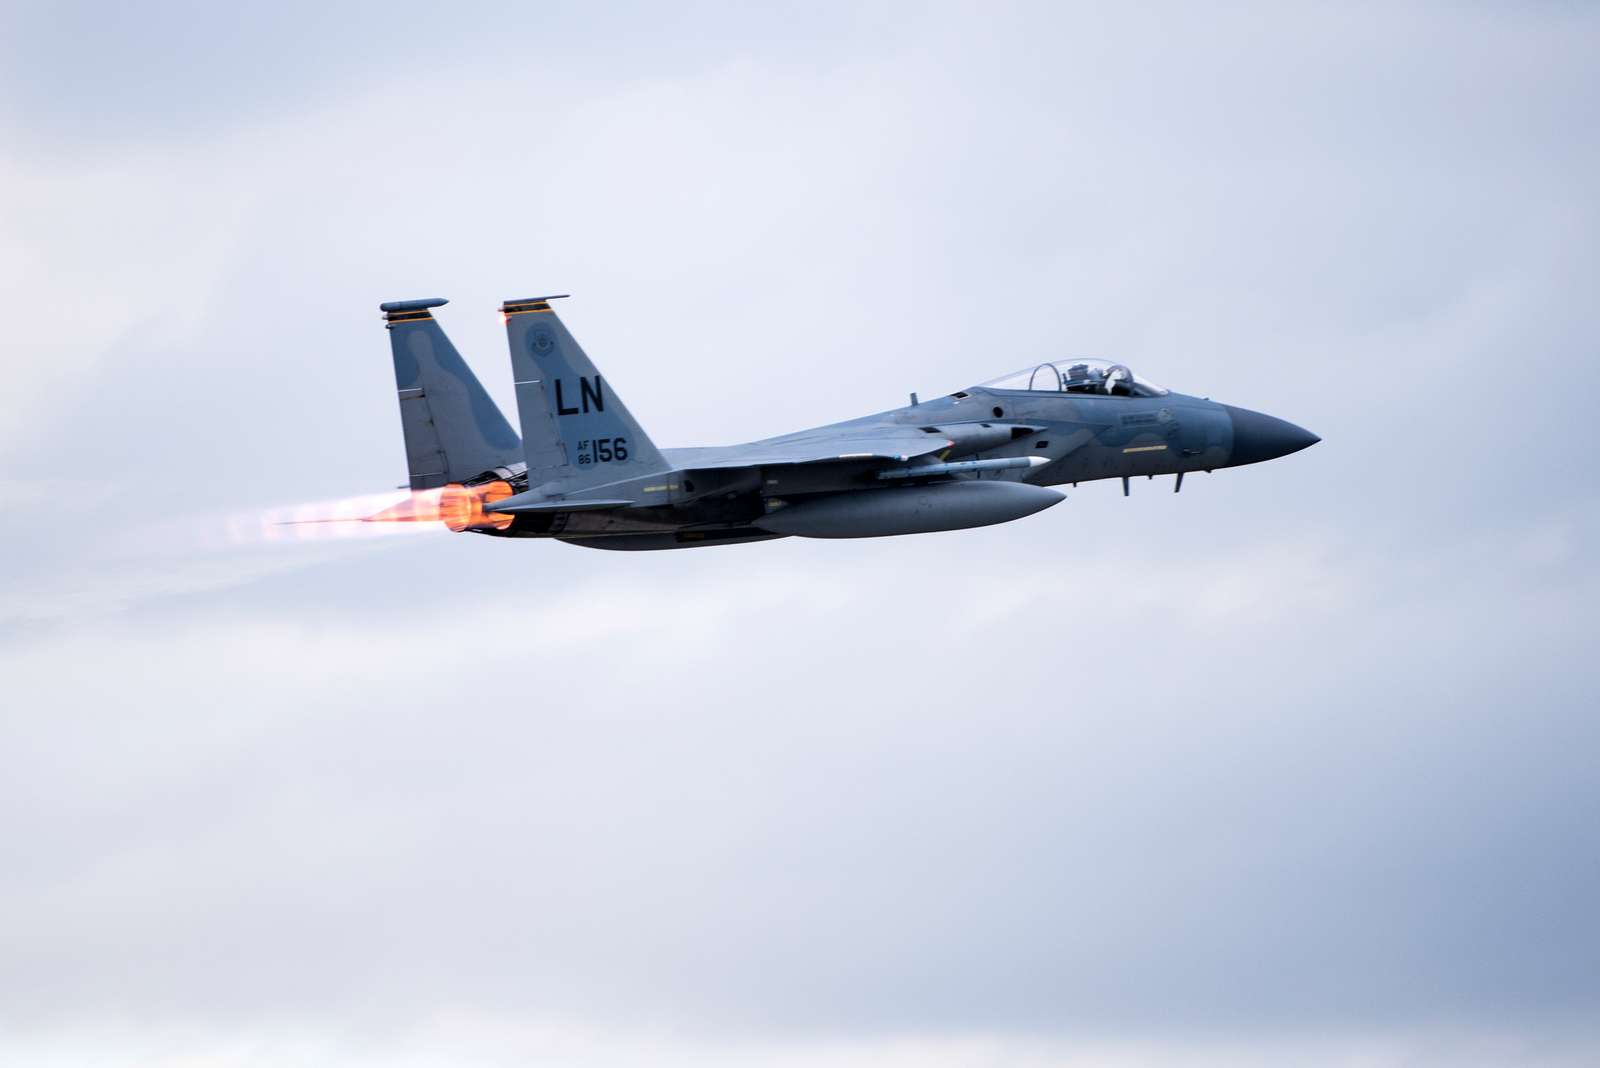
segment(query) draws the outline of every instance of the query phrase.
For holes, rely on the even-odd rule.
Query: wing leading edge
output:
[[[674,468],[699,470],[871,460],[902,462],[948,450],[955,442],[943,433],[931,433],[914,428],[885,427],[877,429],[774,439],[734,446],[668,449],[662,451]]]

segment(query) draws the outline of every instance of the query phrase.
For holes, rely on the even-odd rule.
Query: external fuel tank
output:
[[[754,526],[774,533],[813,538],[850,538],[877,537],[960,529],[1001,523],[1031,515],[1065,499],[1058,490],[1018,482],[970,480],[851,492],[786,502],[752,522]]]

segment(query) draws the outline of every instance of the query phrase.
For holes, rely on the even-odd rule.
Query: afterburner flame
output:
[[[335,500],[297,504],[231,518],[227,525],[234,543],[293,540],[297,541],[372,537],[435,530],[434,523],[456,532],[477,529],[507,529],[515,517],[485,511],[485,506],[513,495],[513,488],[503,480],[472,486],[453,484],[438,489],[409,492],[396,502],[394,494],[356,496]]]
[[[471,529],[506,529],[513,523],[513,516],[486,512],[484,506],[511,496],[514,492],[511,486],[502,480],[471,486],[451,484],[436,490],[413,492],[409,497],[393,506],[367,518],[367,522],[440,522],[456,533]]]

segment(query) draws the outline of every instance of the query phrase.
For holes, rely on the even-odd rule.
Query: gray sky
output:
[[[1600,780],[1596,780],[1600,491],[1585,433],[1600,380],[1600,143],[1594,133],[1600,17],[1583,5],[1158,8],[795,6],[779,9],[273,5],[270,14],[35,4],[0,13],[0,269],[10,306],[0,461],[0,1062],[76,1066],[936,1065],[1590,1063],[1600,1058]],[[509,410],[501,298],[570,290],[562,315],[662,445],[729,443],[870,412],[1063,353],[1114,356],[1162,384],[1291,418],[1325,442],[1282,462],[1169,484],[1089,485],[1021,524],[918,538],[624,555],[448,535],[296,542],[237,537],[261,509],[388,490],[405,472],[379,300],[442,294],[444,326]]]

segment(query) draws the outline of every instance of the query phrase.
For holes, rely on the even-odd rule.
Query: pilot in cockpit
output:
[[[1168,391],[1134,375],[1126,365],[1079,359],[1069,364],[1046,362],[983,384],[988,388],[1037,392],[1064,392],[1082,395],[1141,397],[1162,396]]]
[[[1099,367],[1092,367],[1086,363],[1077,363],[1070,366],[1063,378],[1062,389],[1067,392],[1088,393],[1103,393],[1103,373]]]

